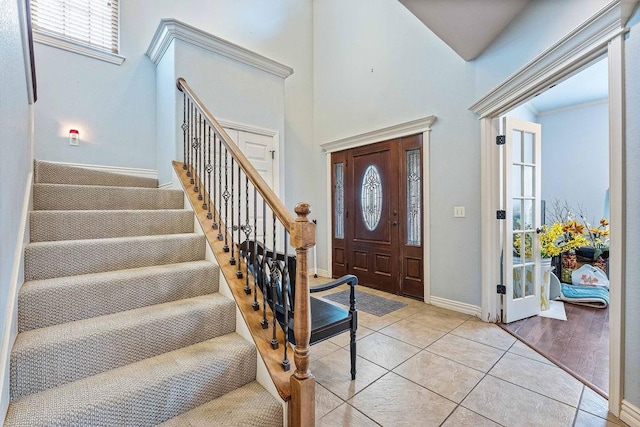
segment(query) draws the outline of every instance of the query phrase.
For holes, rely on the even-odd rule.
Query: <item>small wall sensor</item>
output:
[[[79,144],[79,131],[75,129],[71,129],[70,131],[69,129],[69,144],[72,146],[78,146]]]

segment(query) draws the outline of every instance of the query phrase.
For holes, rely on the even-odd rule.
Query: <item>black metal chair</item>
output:
[[[280,252],[274,252],[265,248],[262,243],[249,240],[240,244],[240,254],[247,266],[247,270],[254,279],[256,287],[260,289],[275,315],[277,320],[291,343],[295,345],[295,337],[293,332],[296,271],[296,256],[286,255]],[[312,345],[340,334],[346,331],[350,331],[351,377],[353,381],[356,376],[356,345],[357,313],[355,295],[355,287],[359,281],[355,275],[346,275],[330,282],[309,288],[311,293],[322,292],[346,284],[350,285],[350,305],[348,310],[314,297],[310,296],[311,322],[311,331],[310,344]],[[254,298],[254,309],[259,309],[259,304]],[[269,326],[263,323],[263,327]]]

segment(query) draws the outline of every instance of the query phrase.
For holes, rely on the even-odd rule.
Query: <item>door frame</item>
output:
[[[625,106],[624,101],[624,35],[629,30],[624,27],[635,6],[636,0],[629,2],[618,0],[609,4],[544,52],[535,58],[473,105],[469,109],[479,115],[481,128],[481,151],[482,249],[482,319],[491,323],[500,319],[499,299],[495,287],[500,281],[500,244],[499,224],[495,217],[495,212],[499,207],[499,154],[494,141],[498,133],[497,118],[607,54],[609,65],[609,142],[611,250],[610,263],[610,351],[609,382],[609,410],[616,416],[620,416],[623,397],[623,341],[624,321],[623,314],[624,288],[625,230],[624,215],[626,204],[624,189]]]
[[[429,137],[432,125],[437,117],[432,115],[415,120],[356,135],[322,144],[321,147],[326,155],[326,164],[327,178],[326,182],[327,206],[327,218],[332,218],[332,195],[331,180],[332,176],[331,155],[334,152],[355,148],[375,143],[422,133],[423,139],[422,153],[423,183],[423,210],[423,265],[424,299],[426,303],[430,303],[430,260],[429,256],[430,252],[429,178],[430,174],[429,161]],[[327,232],[326,236],[328,257],[328,269],[327,274],[330,278],[332,274],[332,227],[326,226]]]

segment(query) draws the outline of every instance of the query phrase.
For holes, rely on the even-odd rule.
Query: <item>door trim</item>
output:
[[[402,123],[372,131],[325,143],[320,145],[326,155],[326,169],[327,173],[326,188],[327,200],[331,201],[332,194],[331,183],[332,170],[331,163],[331,153],[397,138],[422,133],[423,137],[422,155],[423,179],[423,260],[424,301],[430,304],[430,222],[429,181],[430,171],[429,154],[431,125],[435,122],[436,116],[431,115],[423,118]],[[328,251],[328,276],[331,277],[332,271],[332,228],[327,226],[326,238]],[[327,218],[332,218],[332,203],[328,202],[327,207]]]
[[[497,134],[494,119],[552,85],[561,81],[574,72],[607,53],[609,63],[609,108],[610,206],[610,223],[616,224],[612,231],[610,267],[610,356],[609,379],[609,410],[616,416],[620,415],[623,392],[623,355],[622,351],[624,324],[623,311],[624,289],[625,230],[624,215],[626,204],[624,197],[624,125],[625,110],[624,99],[624,26],[637,0],[626,2],[618,0],[608,5],[557,43],[527,64],[511,77],[469,108],[481,118],[481,183],[482,205],[482,318],[486,321],[497,321],[500,315],[499,300],[494,288],[499,281],[499,235],[495,212],[499,208],[497,152],[494,141]]]

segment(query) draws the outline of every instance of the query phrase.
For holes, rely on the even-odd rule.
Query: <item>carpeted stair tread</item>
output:
[[[142,177],[124,174],[102,171],[76,166],[44,161],[35,160],[34,169],[34,182],[39,183],[90,185],[133,187],[158,188],[158,180],[154,178]]]
[[[235,303],[228,298],[216,293],[108,315],[29,331],[18,335],[11,354],[11,396],[12,400],[135,362],[233,332],[235,328]]]
[[[170,209],[172,210],[59,210],[33,211],[30,215],[30,234],[31,242],[71,240],[122,237],[184,233],[194,232],[193,212],[186,210]]]
[[[255,380],[256,368],[256,348],[234,333],[209,340],[80,380],[24,397],[10,404],[5,423],[5,427],[70,426],[114,426],[118,425],[145,426],[156,425],[216,398]]]
[[[217,292],[219,283],[219,267],[208,261],[194,261],[188,262],[113,271],[24,282],[20,290],[18,300],[18,331],[22,332],[68,322],[85,319],[138,308]]]
[[[193,233],[181,234],[113,238],[30,243],[25,247],[24,280],[28,281],[109,271],[200,260],[204,259],[205,253],[205,243],[204,236]]]
[[[184,196],[182,190],[168,189],[98,186],[71,185],[61,184],[33,184],[33,210],[140,210],[163,209],[184,209]]]
[[[254,381],[217,399],[206,403],[161,424],[161,427],[207,427],[213,425],[220,427],[283,427],[283,405],[261,386],[258,382]]]

